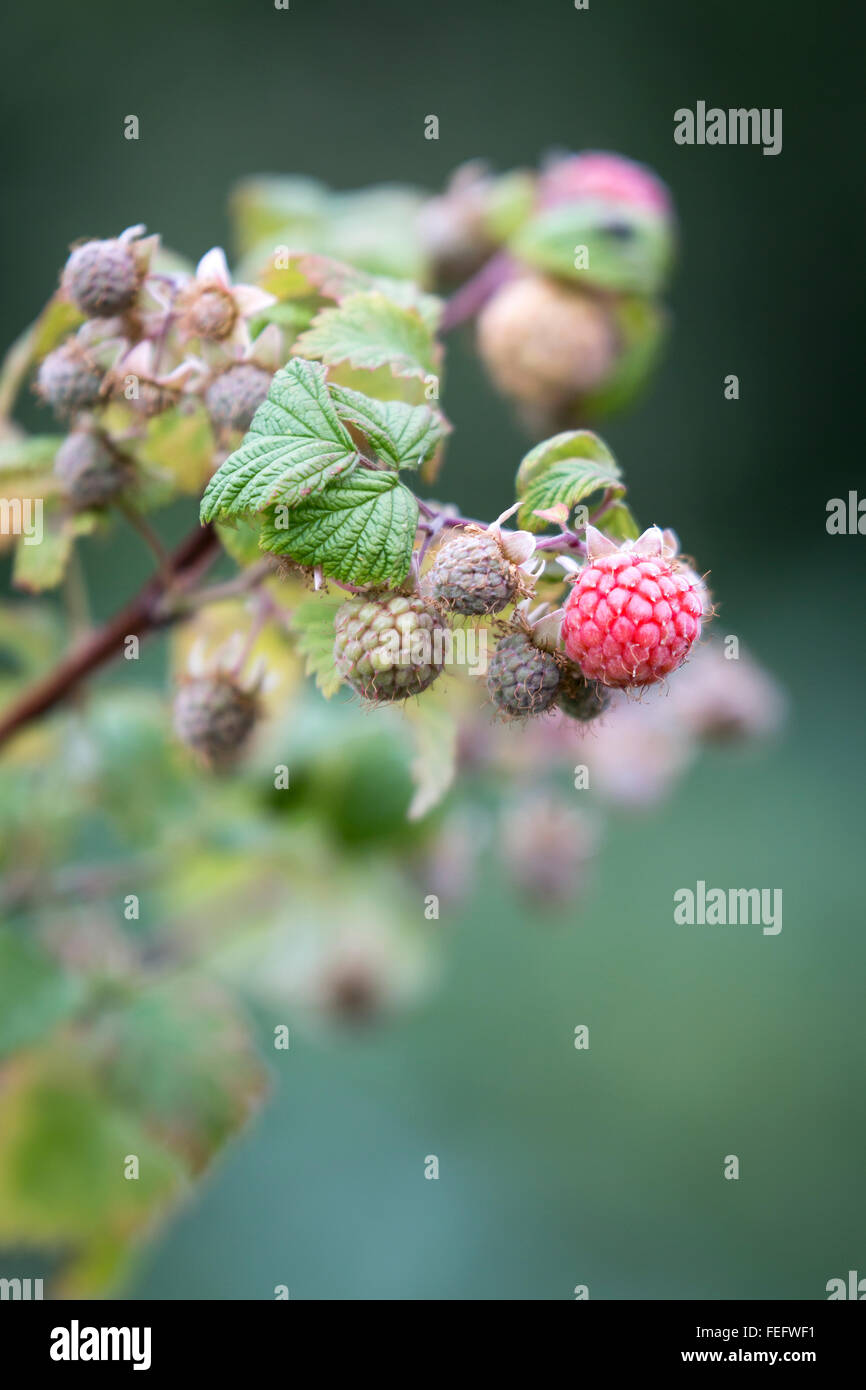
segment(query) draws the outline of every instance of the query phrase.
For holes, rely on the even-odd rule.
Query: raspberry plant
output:
[[[625,617],[590,641],[588,619],[575,629],[571,595],[565,643],[557,626],[573,575],[562,570],[586,558],[587,536],[602,535],[624,555],[658,541],[637,538],[621,468],[585,420],[622,404],[649,373],[665,317],[657,302],[672,258],[672,210],[667,192],[653,174],[613,155],[560,157],[540,171],[496,177],[471,165],[443,195],[414,207],[411,251],[364,251],[353,264],[332,253],[351,240],[350,209],[321,193],[319,236],[293,228],[294,202],[309,204],[310,188],[288,181],[251,181],[235,201],[245,254],[238,284],[218,248],[187,270],[140,226],[72,248],[52,303],[11,355],[6,374],[7,402],[35,363],[35,391],[70,434],[26,437],[10,425],[3,472],[42,497],[47,535],[40,547],[18,546],[14,582],[39,592],[61,582],[79,536],[102,529],[118,511],[140,532],[160,560],[156,587],[129,616],[131,635],[183,618],[201,601],[198,580],[223,547],[237,564],[236,589],[262,595],[258,612],[293,632],[313,674],[329,695],[341,680],[371,702],[421,695],[449,664],[442,653],[388,656],[355,614],[373,606],[376,627],[403,605],[397,628],[412,615],[431,637],[468,618],[511,651],[544,616],[544,638],[529,666],[556,663],[561,689],[588,681],[637,685],[675,670],[700,632],[697,616],[687,639],[658,602],[653,621],[624,636]],[[560,427],[522,459],[507,510],[489,527],[431,499],[451,428],[442,406],[445,333],[477,317],[479,350],[496,384],[529,422]],[[25,696],[0,725],[3,737],[64,698],[94,667],[118,652],[116,641],[92,639],[91,649],[60,666],[52,685]],[[200,528],[174,558],[163,555],[146,515],[178,494],[200,492]],[[529,688],[507,700],[499,684],[493,705],[510,715],[540,713],[554,701]],[[193,694],[181,688],[176,728],[201,753],[207,701],[195,703],[196,736],[188,735]],[[470,277],[448,300],[435,293],[457,266]],[[618,664],[596,650],[615,641],[622,647]],[[299,583],[320,594],[319,609],[296,593]],[[335,616],[335,600],[347,592],[359,601]],[[220,742],[231,722],[214,714]],[[582,704],[585,714],[603,704],[597,695]],[[665,660],[645,656],[650,641]],[[517,511],[517,530],[503,525]]]
[[[14,740],[0,783],[0,908],[13,925],[0,927],[0,1055],[16,1059],[1,1101],[0,1240],[31,1240],[70,1251],[65,1292],[100,1291],[120,1279],[132,1240],[168,1211],[265,1093],[266,1079],[235,995],[265,1002],[273,1020],[315,1014],[357,1023],[417,995],[431,975],[431,934],[417,907],[432,894],[444,912],[466,892],[484,839],[504,845],[503,870],[534,908],[568,909],[578,900],[599,825],[555,790],[556,769],[586,761],[606,798],[637,804],[661,794],[701,741],[763,730],[773,697],[762,674],[696,645],[710,605],[705,586],[668,532],[635,524],[621,467],[591,425],[626,405],[648,380],[665,336],[664,287],[674,248],[671,198],[654,174],[614,155],[587,154],[500,176],[470,164],[435,198],[393,187],[340,196],[307,179],[250,179],[232,198],[239,268],[214,249],[192,267],[139,226],[73,248],[49,304],[8,353],[0,377],[0,492],[8,504],[39,504],[42,537],[14,536],[13,584],[27,596],[63,589],[72,630],[65,634],[56,608],[18,601],[0,608],[0,743]],[[490,518],[466,517],[438,496],[452,427],[445,412],[447,335],[472,324],[483,363],[531,436],[525,457],[505,466]],[[78,553],[91,539],[124,526],[153,554],[153,574],[101,627],[89,623]],[[162,630],[172,631],[173,705],[141,690],[81,693],[90,676]],[[41,1106],[64,1128],[69,1178],[50,1213],[19,1184]],[[485,808],[446,802],[457,765],[509,787],[509,811],[498,828]],[[160,539],[159,512],[186,500],[189,535],[170,553]],[[28,383],[50,427],[28,434],[12,415]],[[142,1155],[146,1184],[111,1181],[117,1148]],[[103,839],[109,822],[121,863],[81,863],[82,845]],[[670,676],[670,698],[656,705],[628,694]]]

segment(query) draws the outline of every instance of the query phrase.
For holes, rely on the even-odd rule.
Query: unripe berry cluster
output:
[[[222,251],[211,251],[201,260],[194,276],[158,270],[159,238],[144,236],[144,227],[132,227],[115,238],[89,240],[73,248],[61,274],[59,296],[69,301],[86,321],[68,338],[50,350],[38,366],[34,386],[38,397],[72,428],[70,439],[57,456],[56,475],[71,509],[101,508],[135,485],[135,472],[128,457],[122,470],[114,466],[128,451],[120,442],[140,435],[148,419],[174,409],[207,412],[217,443],[230,443],[248,429],[283,355],[280,333],[274,326],[251,341],[248,321],[273,302],[273,296],[256,287],[233,284]],[[124,407],[129,421],[112,440],[103,421],[110,406],[117,421],[117,406]]]

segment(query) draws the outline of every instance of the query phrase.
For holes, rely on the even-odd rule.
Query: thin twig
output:
[[[567,552],[575,551],[581,554],[586,554],[586,542],[574,532],[564,531],[560,534],[548,537],[543,537],[537,540],[535,549],[554,552],[561,550]]]
[[[447,333],[477,315],[491,297],[514,273],[514,262],[507,253],[500,252],[491,257],[479,271],[447,300],[439,325],[440,332]]]
[[[258,586],[262,581],[274,572],[274,560],[270,557],[266,557],[230,580],[179,595],[167,592],[159,606],[160,614],[167,619],[176,619],[211,604],[242,596]]]
[[[159,537],[147,520],[132,504],[124,500],[120,500],[117,505],[129,523],[142,539],[156,561],[158,570],[168,583],[171,576],[169,556]]]
[[[108,661],[121,655],[126,637],[133,635],[139,638],[173,620],[159,609],[166,590],[166,577],[155,575],[150,578],[136,596],[117,614],[83,641],[76,644],[46,677],[28,690],[0,716],[0,746],[21,728],[44,715],[68,698],[91,675]],[[180,591],[193,586],[221,552],[213,527],[209,526],[195,528],[169,559],[169,573],[173,588]]]

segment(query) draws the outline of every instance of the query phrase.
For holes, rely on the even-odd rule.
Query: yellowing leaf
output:
[[[293,349],[297,354],[322,360],[328,364],[347,362],[357,368],[373,369],[387,365],[395,375],[425,378],[435,374],[439,355],[431,330],[416,310],[401,307],[380,292],[361,292],[347,297],[338,307],[322,309],[308,330],[299,337]]]
[[[415,790],[408,811],[408,818],[414,821],[422,818],[442,800],[452,785],[456,771],[457,741],[457,723],[451,710],[432,692],[428,692],[419,699],[406,705],[405,716],[410,726],[415,752],[410,766]]]
[[[334,621],[336,613],[344,599],[322,594],[309,597],[293,610],[291,624],[298,652],[305,658],[305,674],[314,676],[317,685],[326,699],[331,698],[340,687],[341,681],[334,664]]]

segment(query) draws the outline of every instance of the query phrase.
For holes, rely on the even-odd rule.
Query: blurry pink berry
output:
[[[680,666],[699,637],[707,595],[701,579],[676,559],[674,544],[654,527],[637,540],[618,547],[591,528],[587,528],[589,556],[567,599],[562,625],[562,640],[568,657],[578,665],[586,678],[617,687],[642,686],[660,681]]]
[[[724,743],[768,736],[780,726],[785,714],[785,697],[769,674],[745,653],[739,653],[731,660],[720,643],[701,645],[671,692],[670,710],[690,731],[706,741]]]
[[[672,712],[673,701],[659,692],[660,698],[628,699],[625,693],[615,694],[605,719],[580,732],[577,757],[589,767],[590,785],[606,800],[636,811],[654,806],[668,795],[694,756],[694,742]],[[679,685],[678,681],[672,684],[671,696]]]
[[[603,200],[667,216],[672,214],[672,200],[665,184],[647,167],[618,155],[601,152],[588,152],[582,154],[565,156],[552,162],[540,176],[538,194],[540,207],[552,207],[563,203],[587,199]]]
[[[531,900],[536,909],[573,905],[581,895],[586,883],[587,865],[598,847],[599,833],[597,825],[583,812],[556,796],[534,793],[520,800],[506,813],[501,834],[503,864],[509,877],[519,891]]]

